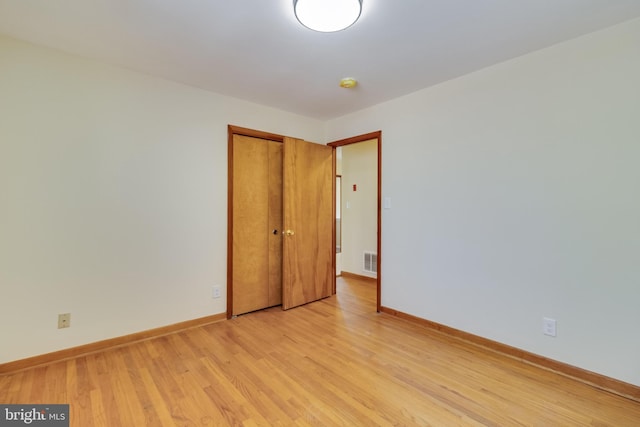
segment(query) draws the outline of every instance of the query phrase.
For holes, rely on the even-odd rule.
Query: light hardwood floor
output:
[[[275,308],[54,364],[0,376],[0,403],[69,403],[71,407],[71,426],[222,426],[226,425],[411,426],[640,426],[640,404],[446,336],[393,316],[375,313],[375,285],[353,279],[339,279],[337,296],[284,312]]]

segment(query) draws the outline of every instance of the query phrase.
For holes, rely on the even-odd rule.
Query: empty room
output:
[[[244,0],[0,0],[0,426],[521,426],[640,426],[640,119],[640,2],[636,0]]]

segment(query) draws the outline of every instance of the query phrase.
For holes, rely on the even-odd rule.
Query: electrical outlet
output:
[[[66,313],[62,314],[58,314],[58,329],[67,328],[71,327],[70,326],[70,313]]]
[[[221,297],[221,290],[220,286],[213,286],[212,291],[212,298],[216,299]]]
[[[545,318],[547,317],[543,318],[543,332],[544,334],[549,336],[556,337],[557,333],[556,324],[556,320],[551,318]]]

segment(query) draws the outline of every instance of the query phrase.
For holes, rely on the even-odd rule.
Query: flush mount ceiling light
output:
[[[361,13],[362,7],[362,0],[294,0],[294,12],[296,17],[301,24],[310,29],[321,32],[334,32],[342,30],[354,24],[358,19]]]

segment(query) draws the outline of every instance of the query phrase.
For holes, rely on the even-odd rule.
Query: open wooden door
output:
[[[284,202],[283,219],[283,250],[282,305],[285,310],[332,295],[335,277],[333,272],[334,218],[334,203],[333,196],[334,174],[333,148],[296,139],[284,137],[283,175],[283,198]]]

